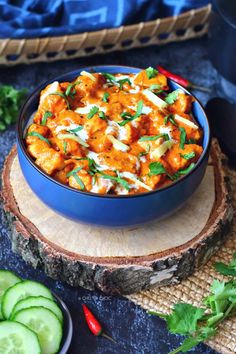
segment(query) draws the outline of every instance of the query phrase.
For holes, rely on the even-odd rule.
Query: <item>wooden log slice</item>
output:
[[[104,229],[72,222],[55,213],[42,203],[33,193],[24,179],[18,161],[15,146],[12,150],[6,160],[2,175],[2,200],[5,217],[5,221],[9,226],[13,250],[20,254],[24,260],[34,267],[40,266],[52,278],[63,280],[73,286],[81,286],[91,289],[99,289],[108,294],[128,294],[152,287],[175,283],[193,273],[195,269],[205,263],[219,248],[224,241],[230,228],[233,215],[227,179],[222,166],[222,155],[216,142],[214,141],[211,152],[211,156],[204,179],[198,189],[183,208],[167,219],[149,224],[142,227],[122,229]]]

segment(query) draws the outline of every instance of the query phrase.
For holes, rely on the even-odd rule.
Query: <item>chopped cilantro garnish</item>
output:
[[[68,130],[68,131],[72,133],[76,133],[82,130],[83,128],[84,127],[79,125],[77,128]]]
[[[65,92],[65,94],[67,97],[71,97],[73,100],[76,93],[75,86],[81,83],[80,81],[77,82],[69,84]]]
[[[181,154],[180,155],[181,157],[187,160],[191,159],[191,158],[195,157],[195,152],[189,152],[191,153]]]
[[[160,90],[161,89],[161,85],[157,84],[152,84],[149,88],[149,90],[153,91],[154,90]]]
[[[161,162],[153,162],[149,164],[149,169],[150,171],[148,175],[150,176],[163,174],[166,173],[166,169],[165,168]]]
[[[145,70],[146,72],[146,76],[147,74],[148,79],[152,79],[152,78],[156,77],[157,73],[158,75],[158,70],[155,69],[151,67],[149,67]]]
[[[188,173],[194,168],[195,164],[196,163],[191,163],[186,169],[178,170],[174,175],[173,174],[171,179],[176,180],[174,179],[178,179],[181,175],[186,175]]]
[[[132,85],[130,79],[128,78],[123,78],[125,79],[118,80],[117,83],[118,83],[121,90],[123,89],[123,85],[126,83],[127,83],[131,86]]]
[[[107,82],[111,84],[115,85],[117,84],[116,79],[117,78],[113,75],[109,73],[102,73],[102,74],[106,79]]]
[[[165,98],[165,102],[168,104],[173,104],[177,99],[179,94],[179,90],[178,89],[168,94]]]
[[[152,84],[149,88],[149,90],[153,92],[155,95],[156,93],[156,95],[161,93],[165,91],[161,88],[161,85],[156,84]]]
[[[99,110],[100,109],[96,106],[93,106],[90,110],[87,116],[88,119],[91,119]]]
[[[165,140],[169,140],[169,135],[165,133],[161,133],[163,134],[159,134],[154,136],[144,136],[139,139],[140,142],[145,141],[154,141],[158,139],[163,137]]]
[[[99,115],[100,118],[106,121],[108,120],[108,119],[103,111],[100,111],[98,115]]]
[[[137,110],[135,114],[133,115],[132,116],[129,112],[125,112],[121,113],[121,117],[126,119],[122,120],[124,121],[117,123],[121,126],[123,126],[125,125],[129,122],[139,117],[142,113],[143,106],[143,102],[144,101],[140,100],[137,105]]]
[[[113,85],[120,86],[118,87],[122,90],[123,89],[123,85],[126,83],[129,83],[127,84],[131,85],[131,82],[129,78],[126,78],[118,80],[119,79],[114,76],[114,75],[107,73],[103,73],[101,74],[105,77],[107,82]],[[103,101],[106,102],[108,101]]]
[[[45,126],[47,122],[47,120],[48,118],[53,116],[52,112],[48,111],[46,111],[43,116],[41,123],[41,125]]]
[[[150,152],[150,144],[147,144],[146,151],[141,152],[138,154],[138,158],[139,158],[146,155]]]
[[[166,126],[168,122],[171,122],[173,125],[178,126],[178,125],[175,120],[173,114],[169,114],[165,116],[164,119],[164,123]]]
[[[63,151],[66,155],[67,151],[67,143],[65,140],[63,143]]]
[[[28,136],[32,136],[37,137],[41,140],[44,141],[50,145],[50,141],[49,140],[39,133],[34,131],[31,132],[26,135]]]
[[[70,108],[70,104],[67,97],[64,93],[59,92],[55,91],[57,92],[54,92],[48,95],[56,95],[61,97],[66,101],[67,107],[69,110]]]
[[[181,149],[184,149],[184,147],[186,140],[186,130],[182,127],[179,128],[180,132],[180,145],[179,145]]]
[[[117,183],[122,185],[126,190],[129,190],[130,188],[130,186],[128,182],[124,179],[118,176],[117,177],[105,174],[101,172],[99,172],[103,178],[113,180],[117,182]]]
[[[78,172],[84,167],[78,167],[68,173],[67,174],[66,176],[68,177],[73,176],[78,184],[80,185],[82,191],[83,190],[85,189],[84,183],[83,182],[77,174],[77,172]]]
[[[103,95],[102,101],[104,102],[108,102],[108,98],[110,94],[107,92],[106,91]]]

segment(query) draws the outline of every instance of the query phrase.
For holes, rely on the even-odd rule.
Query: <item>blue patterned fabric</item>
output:
[[[0,0],[0,38],[27,38],[53,36],[79,33],[87,31],[94,31],[106,28],[118,27],[122,25],[133,24],[142,21],[152,20],[158,17],[164,17],[178,14],[191,8],[197,8],[210,2],[206,0]]]

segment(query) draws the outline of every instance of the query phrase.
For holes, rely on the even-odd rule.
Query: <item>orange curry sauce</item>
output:
[[[90,73],[84,72],[72,82],[54,82],[46,87],[41,93],[38,109],[33,118],[33,123],[28,127],[25,140],[28,152],[33,158],[37,166],[56,180],[75,189],[102,194],[113,194],[118,195],[142,193],[157,189],[171,183],[186,174],[192,169],[202,153],[203,149],[201,145],[202,132],[191,113],[191,109],[193,98],[180,90],[169,92],[166,77],[151,67],[137,74],[122,74]]]

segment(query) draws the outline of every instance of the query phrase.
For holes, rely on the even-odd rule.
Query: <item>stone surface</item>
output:
[[[68,354],[147,354],[151,353],[166,354],[172,349],[180,344],[182,338],[168,333],[164,321],[156,317],[147,315],[145,311],[124,298],[105,296],[98,292],[91,292],[81,288],[75,289],[60,282],[50,279],[40,270],[35,270],[12,252],[7,229],[0,225],[0,268],[11,269],[23,277],[40,281],[47,285],[59,295],[68,305],[71,310],[75,329],[71,348]],[[173,44],[163,47],[153,47],[106,55],[102,55],[70,61],[47,64],[43,63],[30,66],[21,65],[14,68],[0,68],[0,82],[6,84],[12,84],[18,87],[28,87],[32,89],[37,85],[46,80],[64,72],[73,70],[86,65],[111,64],[120,64],[144,67],[161,63],[186,76],[197,84],[212,87],[211,97],[215,97],[220,78],[208,59],[206,50],[207,44],[206,39],[182,43]],[[116,346],[105,339],[93,337],[88,330],[82,315],[81,302],[86,302],[103,323],[105,329],[119,342]],[[0,166],[2,167],[5,157],[10,150],[15,140],[14,126],[6,132],[0,134]],[[198,354],[215,354],[213,350],[202,344],[190,352]],[[197,92],[198,97],[204,105],[211,96]]]

